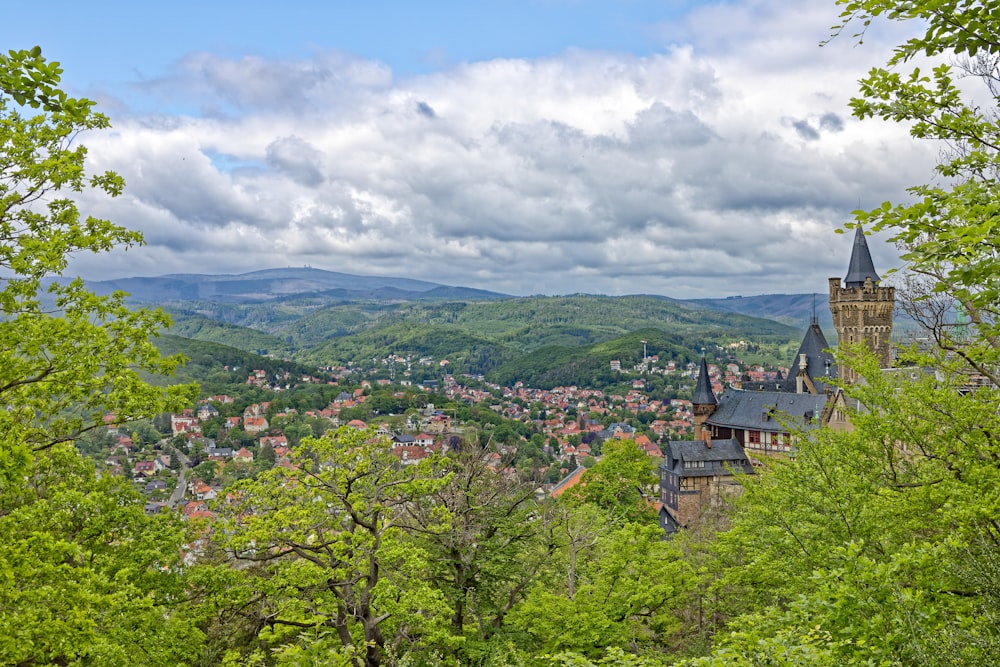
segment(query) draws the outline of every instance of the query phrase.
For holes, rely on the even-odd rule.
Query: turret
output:
[[[829,278],[829,302],[834,324],[838,334],[839,346],[863,342],[875,353],[882,368],[888,368],[891,363],[891,348],[892,318],[894,307],[894,288],[880,286],[880,279],[875,270],[864,232],[859,225],[856,232],[847,275],[842,286],[839,278]],[[841,365],[839,372],[840,378],[848,382],[855,382],[857,374]]]
[[[696,386],[692,400],[692,404],[694,416],[694,440],[704,440],[710,448],[711,435],[704,427],[705,422],[714,412],[718,405],[718,401],[712,390],[706,358],[702,357]]]

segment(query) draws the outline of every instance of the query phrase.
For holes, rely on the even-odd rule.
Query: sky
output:
[[[62,64],[66,90],[96,100],[114,128],[81,136],[93,171],[115,170],[127,180],[126,194],[114,199],[82,195],[82,210],[144,233],[144,247],[74,257],[69,273],[93,279],[185,273],[241,273],[266,268],[306,266],[354,274],[399,276],[515,294],[660,294],[680,298],[826,291],[827,277],[845,275],[853,236],[837,234],[854,210],[905,199],[907,187],[930,180],[937,149],[912,142],[903,127],[851,117],[848,104],[860,78],[902,38],[898,25],[870,29],[862,45],[844,35],[820,47],[840,13],[832,0],[566,0],[325,2],[241,0],[146,2],[110,0],[87,4],[53,0],[5,6],[0,41],[7,48],[42,47],[43,55]],[[868,240],[878,270],[901,268],[897,250],[881,235]]]

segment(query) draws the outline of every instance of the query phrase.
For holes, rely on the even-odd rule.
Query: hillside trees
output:
[[[81,458],[72,444],[80,435],[104,427],[104,415],[114,414],[112,423],[124,423],[180,407],[193,399],[193,387],[157,388],[143,381],[139,373],[168,374],[180,359],[162,357],[149,340],[167,320],[161,312],[127,310],[120,295],[99,298],[85,289],[81,281],[57,282],[46,288],[46,281],[63,273],[73,253],[105,252],[116,246],[135,246],[142,241],[140,234],[80,212],[72,197],[89,187],[113,197],[122,191],[123,180],[112,172],[90,176],[85,169],[86,148],[74,142],[82,132],[108,128],[108,119],[94,110],[91,100],[70,98],[59,87],[61,70],[58,63],[47,62],[38,48],[0,55],[0,405],[0,594],[0,662],[7,664],[129,664],[129,654],[142,636],[146,664],[182,664],[188,661],[198,633],[161,605],[178,592],[176,577],[166,568],[176,560],[181,534],[170,520],[148,520],[139,499],[121,483],[95,476],[92,465]]]
[[[535,486],[503,471],[489,456],[492,450],[480,448],[477,444],[465,444],[439,462],[439,473],[451,476],[448,484],[406,506],[407,525],[415,540],[430,556],[426,576],[441,593],[451,608],[450,633],[463,641],[455,642],[455,655],[460,664],[475,664],[492,638],[500,631],[509,613],[519,603],[540,572],[548,567],[554,546],[549,531],[553,528],[535,500]]]
[[[603,444],[601,460],[585,472],[580,484],[570,489],[566,495],[566,499],[593,504],[609,513],[619,513],[630,521],[654,525],[658,523],[656,512],[646,499],[652,495],[653,485],[656,481],[653,459],[631,439],[611,439]]]

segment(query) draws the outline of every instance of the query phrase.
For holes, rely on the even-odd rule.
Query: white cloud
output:
[[[192,108],[191,114],[163,117],[127,116],[117,119],[115,132],[86,137],[95,166],[118,169],[129,183],[121,200],[93,203],[94,212],[145,232],[148,247],[117,256],[114,262],[81,256],[74,267],[85,275],[154,274],[168,272],[230,272],[302,264],[348,272],[398,275],[514,293],[643,292],[683,297],[825,290],[825,277],[843,273],[851,245],[832,233],[854,208],[900,197],[906,186],[927,179],[935,152],[911,145],[902,128],[854,120],[845,105],[863,71],[884,57],[884,46],[855,48],[846,38],[819,49],[836,11],[828,2],[795,4],[751,1],[698,9],[685,24],[661,26],[665,50],[647,57],[578,50],[538,60],[504,59],[462,64],[433,74],[399,80],[383,65],[332,52],[318,52],[309,60],[226,59],[204,52],[182,58],[170,75],[147,85],[147,91]],[[880,269],[894,261],[891,248],[872,243]]]

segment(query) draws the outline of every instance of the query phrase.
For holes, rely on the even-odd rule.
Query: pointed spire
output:
[[[856,233],[847,276],[845,280],[845,287],[850,288],[863,286],[867,278],[871,278],[872,282],[876,284],[881,280],[876,273],[863,229],[859,225],[856,229]]]
[[[718,402],[712,390],[706,358],[702,357],[701,362],[698,379],[692,400],[692,405],[717,405]]]

